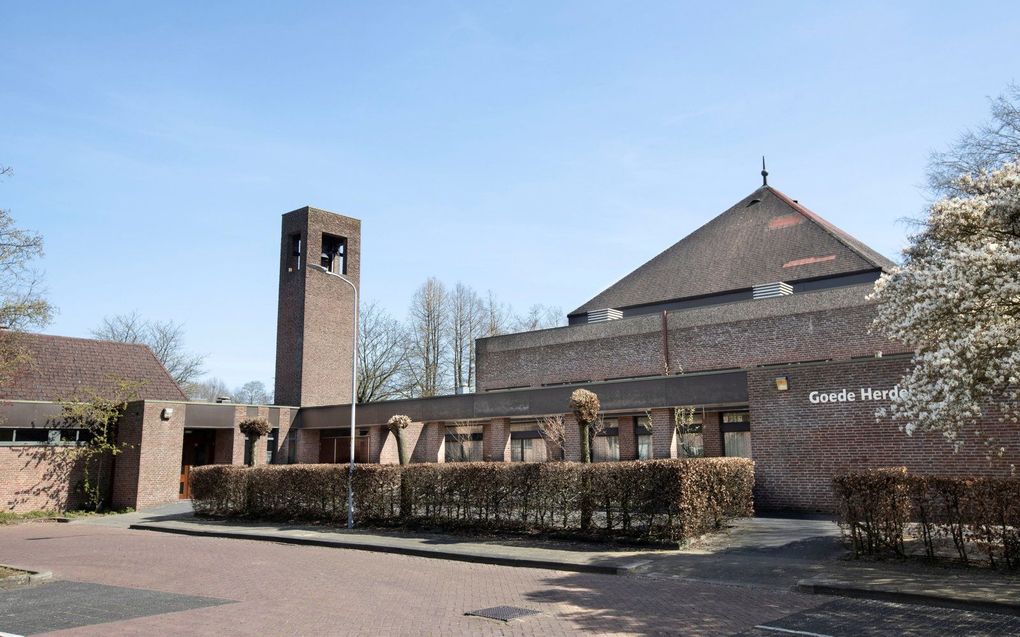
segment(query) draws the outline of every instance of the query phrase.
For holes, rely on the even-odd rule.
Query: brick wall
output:
[[[83,463],[69,455],[68,448],[57,447],[5,446],[0,448],[0,501],[6,511],[23,512],[37,510],[66,510],[81,506],[80,492],[75,488],[83,476]],[[106,469],[100,476],[107,482],[109,477],[109,458],[104,463]]]
[[[713,313],[701,318],[702,309],[668,313],[668,339],[671,370],[680,367],[687,372],[749,367],[790,362],[830,359],[846,359],[882,351],[887,354],[906,351],[904,347],[868,332],[874,315],[874,306],[860,301],[853,305],[811,311],[813,296],[826,293],[808,293],[789,302],[806,308],[794,314],[769,314],[766,310],[788,301],[784,299],[767,299],[711,308]],[[478,385],[481,391],[511,387],[535,387],[550,383],[592,381],[662,374],[663,367],[661,317],[651,315],[601,323],[479,340],[478,353]],[[752,314],[751,310],[763,315],[744,320],[718,321]]]
[[[815,404],[809,402],[810,391],[838,391],[844,388],[860,393],[862,387],[891,389],[909,367],[909,359],[899,357],[816,364],[752,371],[748,373],[752,445],[756,469],[756,507],[769,509],[827,510],[832,507],[831,476],[839,471],[890,466],[903,466],[916,473],[1008,475],[1010,464],[1020,463],[1020,431],[989,418],[980,424],[980,437],[969,431],[963,433],[964,445],[957,454],[941,435],[917,433],[910,438],[887,419],[877,419],[875,409],[883,403],[867,401]],[[986,457],[985,436],[992,436],[1007,449],[1002,459]],[[788,376],[790,388],[786,393],[776,390],[774,380],[777,376]]]
[[[127,445],[118,457],[114,475],[114,506],[140,508],[176,501],[179,495],[179,490],[185,416],[185,404],[143,401],[139,401],[129,404],[119,430],[119,440]],[[164,409],[173,409],[172,415],[166,421],[160,416]]]
[[[483,426],[483,459],[487,461],[510,461],[511,457],[510,450],[510,421],[506,418],[495,418]]]

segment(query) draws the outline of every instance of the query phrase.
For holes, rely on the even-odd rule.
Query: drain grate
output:
[[[535,615],[540,614],[540,611],[525,608],[509,606],[498,606],[494,607],[465,612],[466,616],[475,616],[507,622]]]

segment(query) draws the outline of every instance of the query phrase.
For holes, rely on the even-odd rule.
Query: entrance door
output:
[[[190,471],[192,467],[201,465],[212,464],[215,456],[215,437],[216,431],[212,429],[185,429],[182,453],[182,465],[180,478],[179,499],[190,499]]]

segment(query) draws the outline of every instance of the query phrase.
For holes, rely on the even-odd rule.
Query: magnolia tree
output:
[[[870,298],[879,300],[876,327],[887,336],[915,346],[914,366],[901,383],[902,389],[882,415],[889,414],[909,435],[917,430],[940,432],[957,446],[962,428],[974,425],[985,407],[994,409],[1002,422],[1018,423],[1017,401],[1020,378],[1020,162],[1013,162],[993,172],[959,178],[954,194],[931,205],[921,232],[913,236],[902,266],[880,277]]]

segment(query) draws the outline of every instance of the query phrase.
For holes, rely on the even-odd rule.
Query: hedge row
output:
[[[838,505],[841,525],[850,540],[856,555],[905,555],[907,541],[920,542],[927,557],[934,559],[944,554],[943,547],[955,552],[961,562],[986,561],[992,566],[1020,567],[1020,477],[955,477],[908,475],[905,467],[843,474],[834,478],[834,489]]]
[[[736,458],[703,458],[590,464],[572,463],[468,463],[396,465],[356,465],[354,476],[355,521],[360,525],[386,525],[447,529],[462,528],[636,538],[680,542],[718,527],[727,518],[752,514],[753,462]],[[346,465],[281,465],[250,468],[226,465],[211,465],[194,469],[191,474],[191,494],[197,513],[285,520],[345,521],[348,469]]]

